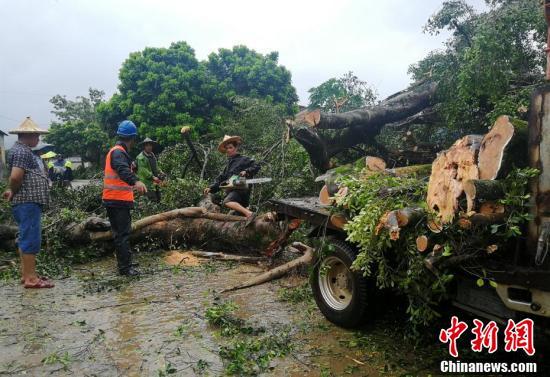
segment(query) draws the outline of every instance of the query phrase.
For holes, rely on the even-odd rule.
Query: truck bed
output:
[[[331,214],[331,207],[320,204],[317,197],[303,197],[301,198],[295,198],[273,199],[269,200],[268,205],[271,209],[275,211],[280,215],[284,215],[288,217],[301,219],[313,225],[326,227],[335,230],[341,231],[342,230],[332,226],[329,221]]]

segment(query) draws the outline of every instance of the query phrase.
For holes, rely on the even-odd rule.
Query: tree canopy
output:
[[[221,49],[216,53],[210,54],[207,61],[198,61],[192,48],[185,42],[171,43],[170,48],[147,48],[142,51],[132,53],[122,66],[119,74],[120,82],[117,93],[107,102],[99,106],[99,112],[104,125],[112,135],[118,122],[126,118],[130,119],[138,125],[140,134],[156,138],[162,143],[172,144],[180,139],[179,130],[183,124],[191,125],[195,133],[201,135],[217,129],[223,123],[224,115],[231,109],[234,96],[243,96],[264,99],[271,102],[284,105],[287,113],[291,113],[297,100],[296,91],[292,85],[290,72],[278,64],[278,54],[274,52],[264,56],[244,46],[236,46],[232,50]]]
[[[309,89],[309,108],[317,108],[323,111],[333,113],[344,112],[374,104],[377,96],[375,91],[364,81],[361,80],[350,71],[339,78],[332,78],[315,87]]]
[[[493,122],[501,113],[524,118],[533,86],[543,81],[544,50],[546,26],[539,0],[485,0],[489,10],[479,13],[464,0],[448,0],[443,3],[442,9],[429,19],[424,29],[426,33],[437,34],[446,28],[452,32],[452,36],[447,43],[445,51],[434,51],[425,58],[410,67],[409,71],[415,81],[433,80],[438,82],[439,112],[445,125],[466,131],[475,131],[484,128]]]
[[[54,107],[53,114],[55,114],[59,121],[52,122],[47,136],[46,141],[55,145],[57,150],[61,153],[67,155],[77,155],[88,161],[98,164],[102,156],[109,146],[109,139],[107,134],[102,128],[97,118],[97,109],[99,105],[103,103],[104,92],[90,87],[88,97],[78,96],[73,100],[67,99],[66,96],[58,95],[54,96],[50,100]]]

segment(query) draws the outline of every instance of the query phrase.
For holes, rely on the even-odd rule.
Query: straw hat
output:
[[[220,143],[218,147],[218,151],[222,153],[226,153],[226,147],[227,143],[234,143],[238,145],[242,144],[242,138],[238,136],[233,136],[225,135],[222,142]]]
[[[148,137],[146,137],[146,138],[138,144],[143,145],[147,143],[155,144],[159,144],[157,142]]]
[[[40,129],[36,123],[29,117],[26,117],[24,121],[20,124],[18,128],[9,131],[10,134],[46,134],[49,132],[46,130]]]

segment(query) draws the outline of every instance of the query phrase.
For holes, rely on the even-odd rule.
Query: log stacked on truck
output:
[[[477,200],[500,199],[503,193],[498,183],[490,182],[497,178],[506,148],[514,133],[514,128],[507,116],[500,116],[489,132],[485,136],[475,135],[468,135],[457,141],[448,149],[439,153],[433,164],[428,189],[427,200],[428,208],[434,211],[437,220],[442,224],[451,223],[459,211],[470,212],[474,210]],[[461,201],[464,197],[466,201],[466,207],[461,206]]]
[[[496,180],[502,167],[506,150],[514,134],[514,127],[507,116],[500,116],[486,135],[468,135],[456,141],[450,148],[439,153],[437,157],[431,165],[419,165],[390,169],[386,168],[386,163],[378,157],[366,157],[363,170],[358,171],[357,164],[352,168],[341,167],[330,170],[324,175],[325,184],[320,196],[326,205],[333,205],[335,193],[343,189],[339,184],[338,180],[341,175],[350,174],[360,179],[367,179],[374,174],[388,174],[396,176],[405,176],[414,175],[418,177],[429,176],[429,180],[426,200],[428,212],[418,206],[389,211],[382,216],[376,229],[376,234],[387,230],[391,240],[399,240],[401,228],[418,224],[424,221],[428,227],[427,232],[440,233],[446,224],[456,221],[455,225],[463,229],[468,229],[480,225],[489,225],[501,222],[505,219],[505,207],[497,202],[504,197],[504,187],[501,181]],[[420,235],[417,240],[417,249],[422,252],[426,251],[437,252],[440,245],[431,243],[428,235]],[[380,187],[380,197],[388,197],[412,188],[409,187]]]

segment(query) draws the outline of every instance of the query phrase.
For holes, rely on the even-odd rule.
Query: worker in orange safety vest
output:
[[[133,207],[134,201],[134,190],[141,194],[147,193],[146,185],[138,179],[131,169],[132,160],[128,153],[134,144],[137,136],[137,128],[133,122],[126,120],[118,125],[117,134],[118,140],[115,146],[111,148],[106,157],[103,184],[103,193],[102,197],[103,203],[106,208],[114,239],[119,274],[129,276],[135,276],[140,274],[132,264],[132,256],[129,241],[129,237],[131,230],[131,216],[130,211]]]

